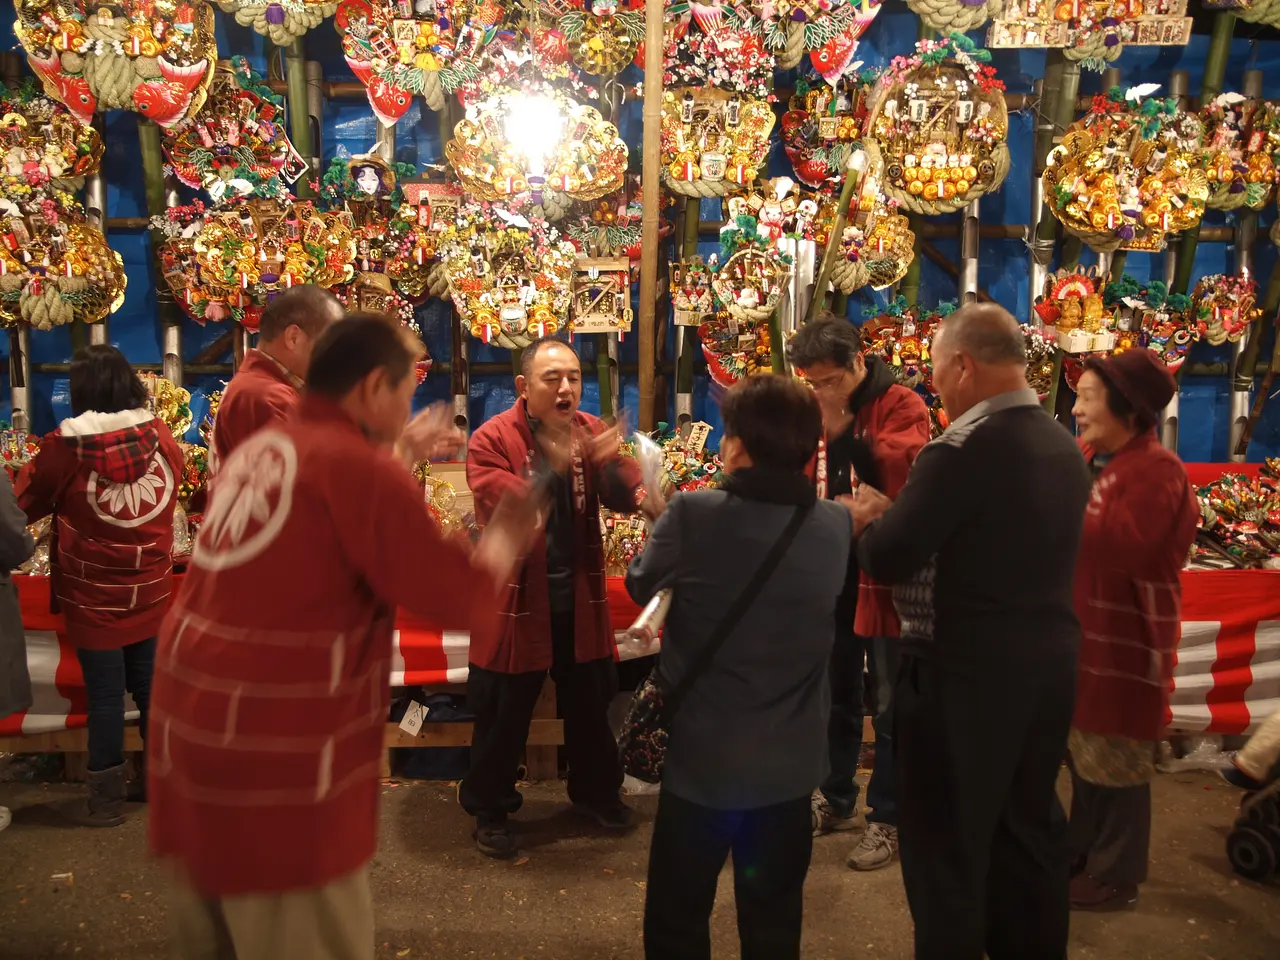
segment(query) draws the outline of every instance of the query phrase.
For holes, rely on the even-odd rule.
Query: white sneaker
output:
[[[815,791],[811,801],[813,836],[819,837],[829,833],[861,830],[866,828],[865,813],[860,809],[850,816],[842,816],[834,810],[820,791]]]
[[[868,822],[865,832],[859,843],[849,855],[847,859],[847,865],[854,870],[863,871],[875,870],[888,865],[894,860],[898,850],[898,836],[896,827],[876,822]]]

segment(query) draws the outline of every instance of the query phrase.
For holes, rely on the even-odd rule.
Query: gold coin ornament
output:
[[[1209,182],[1210,193],[1206,203],[1210,209],[1237,210],[1243,208],[1258,210],[1265,206],[1273,193],[1276,171],[1269,128],[1276,122],[1263,101],[1236,93],[1223,93],[1202,108],[1199,115],[1205,131],[1204,148],[1199,157]]]
[[[138,375],[148,392],[147,408],[155,416],[163,421],[176,439],[181,439],[191,427],[193,418],[190,406],[191,396],[190,392],[164,377],[151,372],[143,372]]]
[[[216,0],[218,7],[226,13],[231,14],[239,25],[249,27],[278,46],[284,47],[318,25],[326,18],[333,15],[339,4],[334,0],[244,0]]]
[[[1009,171],[1008,119],[1003,86],[989,62],[992,55],[961,34],[953,34],[945,40],[920,40],[913,55],[895,57],[878,79],[873,92],[864,145],[874,165],[884,165],[884,193],[914,214],[933,215],[957,211],[973,200],[999,188]]]
[[[561,228],[580,254],[595,257],[627,257],[633,265],[639,262],[642,218],[641,193],[639,177],[629,177],[627,187],[615,193],[588,203],[580,204],[578,216],[568,218],[562,223]],[[671,231],[670,224],[664,221],[660,224],[660,240]]]
[[[407,112],[415,97],[422,97],[431,110],[443,110],[449,95],[461,93],[482,80],[485,69],[493,65],[501,51],[514,48],[515,35],[509,28],[508,20],[520,16],[518,4],[503,5],[499,0],[340,0],[333,23],[341,36],[345,61],[366,88],[369,102],[379,121],[392,125]]]
[[[543,79],[529,78],[498,88],[467,108],[466,117],[455,126],[454,138],[444,147],[449,164],[466,189],[477,198],[510,206],[542,205],[546,219],[560,219],[569,212],[569,200],[590,201],[618,191],[624,184],[628,151],[615,126],[603,120],[597,109],[575,101]]]
[[[991,48],[1060,48],[1069,60],[1080,61],[1085,68],[1100,70],[1117,59],[1127,46],[1184,46],[1190,39],[1193,18],[1186,16],[1187,0],[996,0],[986,45]]]
[[[1060,144],[1051,151],[1043,177],[1046,204],[1065,229],[1101,253],[1118,249],[1158,251],[1165,245],[1168,235],[1186,230],[1200,223],[1209,194],[1209,181],[1199,162],[1204,130],[1199,118],[1179,109],[1176,99],[1144,98],[1142,87],[1125,92],[1115,88],[1094,98],[1090,110],[1068,128]]]
[[[453,300],[464,326],[475,338],[510,349],[519,349],[538,339],[556,334],[568,321],[571,290],[577,259],[575,248],[544,220],[527,218],[511,211],[473,201],[463,204],[453,225],[440,234],[440,253]]]
[[[322,212],[310,201],[283,202],[272,199],[251,199],[232,206],[209,210],[198,204],[153,220],[153,225],[171,237],[160,250],[162,272],[178,303],[198,322],[236,320],[255,331],[263,308],[273,297],[298,283],[332,287],[352,280],[356,253],[355,225],[349,212]]]
[[[242,56],[218,63],[205,107],[198,115],[185,118],[164,134],[164,150],[175,175],[184,185],[205,190],[215,202],[250,196],[284,199],[289,187],[304,175],[308,168],[289,140],[284,123],[284,99],[271,90]]]
[[[167,129],[200,110],[204,103],[218,57],[212,7],[203,0],[118,0],[110,5],[82,0],[14,0],[18,16],[14,30],[47,94],[63,103],[81,122],[90,123],[95,111],[121,109],[134,111]]]
[[[1245,272],[1237,276],[1219,274],[1203,277],[1196,285],[1191,295],[1192,309],[1198,334],[1213,347],[1229,342],[1237,342],[1242,338],[1250,325],[1263,312],[1256,308],[1256,283]]]
[[[0,86],[0,142],[3,146],[3,182],[0,186],[0,196],[17,201],[36,194],[46,187],[75,191],[83,185],[84,178],[98,171],[103,153],[103,143],[97,130],[80,122],[59,102],[45,95],[29,78],[20,84]]]
[[[661,155],[663,184],[671,191],[690,198],[717,197],[753,183],[766,163],[774,115],[767,101],[710,88],[685,87],[663,91]]]

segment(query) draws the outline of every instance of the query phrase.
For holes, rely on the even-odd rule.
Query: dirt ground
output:
[[[539,960],[631,960],[642,957],[641,925],[648,840],[655,799],[637,798],[641,827],[624,839],[607,836],[569,815],[560,784],[531,785],[520,817],[525,857],[513,862],[491,862],[473,851],[469,825],[447,785],[420,783],[385,787],[381,841],[373,872],[379,958]],[[15,809],[15,823],[0,835],[0,959],[41,960],[64,957],[142,960],[167,959],[166,880],[146,854],[146,811],[141,807],[121,829],[99,830],[63,828],[44,804],[76,793],[76,786],[0,784],[0,803]],[[1256,885],[1233,876],[1222,849],[1239,793],[1201,773],[1162,776],[1156,783],[1152,874],[1136,910],[1117,914],[1073,916],[1071,957],[1177,960],[1277,960],[1280,956],[1280,884]],[[807,886],[804,955],[809,960],[910,957],[912,928],[897,867],[860,875],[843,866],[850,841],[842,836],[818,840]],[[716,958],[737,956],[731,879],[723,878],[713,922]]]

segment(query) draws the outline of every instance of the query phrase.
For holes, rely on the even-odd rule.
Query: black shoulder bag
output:
[[[625,773],[648,784],[661,782],[669,733],[669,726],[682,701],[698,678],[706,671],[716,654],[750,607],[787,552],[813,507],[808,505],[797,507],[789,522],[761,564],[674,688],[664,691],[657,664],[635,693],[627,713],[619,743],[619,754]]]

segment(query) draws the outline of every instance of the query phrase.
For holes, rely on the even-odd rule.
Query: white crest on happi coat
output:
[[[174,475],[166,459],[157,452],[151,458],[146,473],[133,482],[116,482],[108,480],[95,471],[90,474],[87,487],[87,495],[91,506],[98,518],[113,526],[125,528],[134,528],[142,525],[159,515],[172,499],[175,489]]]
[[[297,452],[290,438],[276,430],[265,430],[253,436],[220,465],[216,484],[192,558],[193,565],[216,571],[243,565],[261,554],[273,543],[289,517],[297,473]]]

